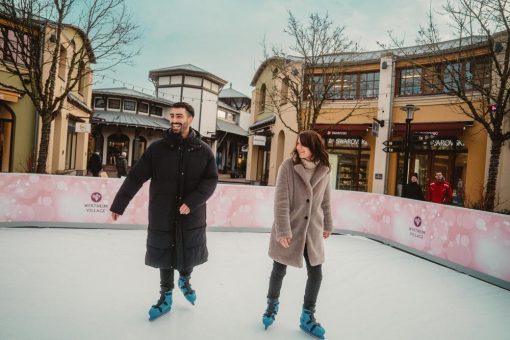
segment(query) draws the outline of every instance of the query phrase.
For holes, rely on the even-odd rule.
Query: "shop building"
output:
[[[325,141],[332,166],[331,185],[333,189],[383,193],[397,196],[401,193],[404,164],[404,153],[401,149],[391,150],[388,145],[402,145],[406,136],[406,114],[401,108],[410,104],[418,108],[411,123],[411,150],[409,156],[409,173],[418,172],[419,183],[425,190],[437,171],[441,171],[455,190],[460,178],[463,183],[466,206],[474,206],[481,201],[488,165],[488,148],[490,143],[486,132],[480,124],[462,113],[461,107],[466,105],[437,86],[430,86],[431,69],[454,67],[467,77],[472,75],[481,83],[490,82],[492,66],[483,43],[463,46],[462,51],[451,49],[451,42],[446,42],[441,46],[446,56],[452,60],[446,65],[438,65],[422,49],[415,47],[402,51],[393,50],[364,52],[353,55],[339,55],[343,62],[341,75],[333,97],[323,105],[317,124],[312,128],[322,135]],[[274,186],[278,168],[282,160],[288,157],[294,146],[296,135],[284,126],[277,114],[267,103],[269,99],[267,92],[269,88],[281,86],[272,77],[271,59],[267,59],[257,70],[252,82],[252,124],[249,131],[255,134],[249,140],[248,179]],[[510,197],[498,188],[499,209],[509,209]],[[510,181],[509,169],[500,169],[498,181],[504,188]],[[510,150],[507,144],[502,152],[502,167],[509,156]],[[286,122],[293,120],[296,127],[296,111],[286,113]],[[460,52],[473,56],[469,60],[459,57]],[[358,113],[339,123],[351,111]],[[474,105],[482,104],[475,100]]]

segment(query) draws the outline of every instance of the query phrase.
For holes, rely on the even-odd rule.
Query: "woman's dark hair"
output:
[[[321,136],[316,132],[312,130],[307,130],[299,133],[296,141],[299,140],[302,145],[310,149],[314,161],[318,161],[320,165],[326,166],[330,168],[329,158],[323,141]],[[301,162],[296,146],[291,154],[294,164],[298,164]]]

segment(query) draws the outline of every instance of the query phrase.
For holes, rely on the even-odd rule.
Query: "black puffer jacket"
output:
[[[146,259],[145,263],[150,266],[158,268],[175,268],[179,270],[187,269],[206,262],[208,257],[208,252],[206,244],[206,201],[213,193],[217,185],[218,175],[213,153],[209,146],[200,139],[197,131],[191,130],[189,137],[183,140],[177,135],[167,132],[164,138],[150,145],[141,158],[131,170],[118,192],[111,206],[111,211],[122,215],[130,201],[146,180],[151,179],[150,187],[149,218]],[[180,215],[178,209],[184,202],[192,211],[186,215]]]

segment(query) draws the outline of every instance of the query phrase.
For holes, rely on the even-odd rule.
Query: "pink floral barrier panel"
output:
[[[334,227],[337,232],[363,235],[389,244],[493,283],[510,290],[510,216],[423,202],[384,195],[346,191],[332,191],[332,200]],[[0,226],[45,226],[101,228],[142,228],[147,224],[148,182],[137,194],[123,216],[116,223],[111,220],[109,207],[123,180],[117,179],[27,174],[0,174]],[[208,225],[214,228],[258,231],[267,231],[272,225],[274,188],[268,187],[220,184],[208,204]]]

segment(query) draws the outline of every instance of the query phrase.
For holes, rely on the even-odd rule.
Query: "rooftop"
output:
[[[174,103],[169,100],[157,97],[149,94],[124,87],[119,87],[117,88],[109,88],[95,89],[92,91],[93,95],[101,94],[110,95],[115,95],[139,99],[143,99],[165,105],[170,106]]]

